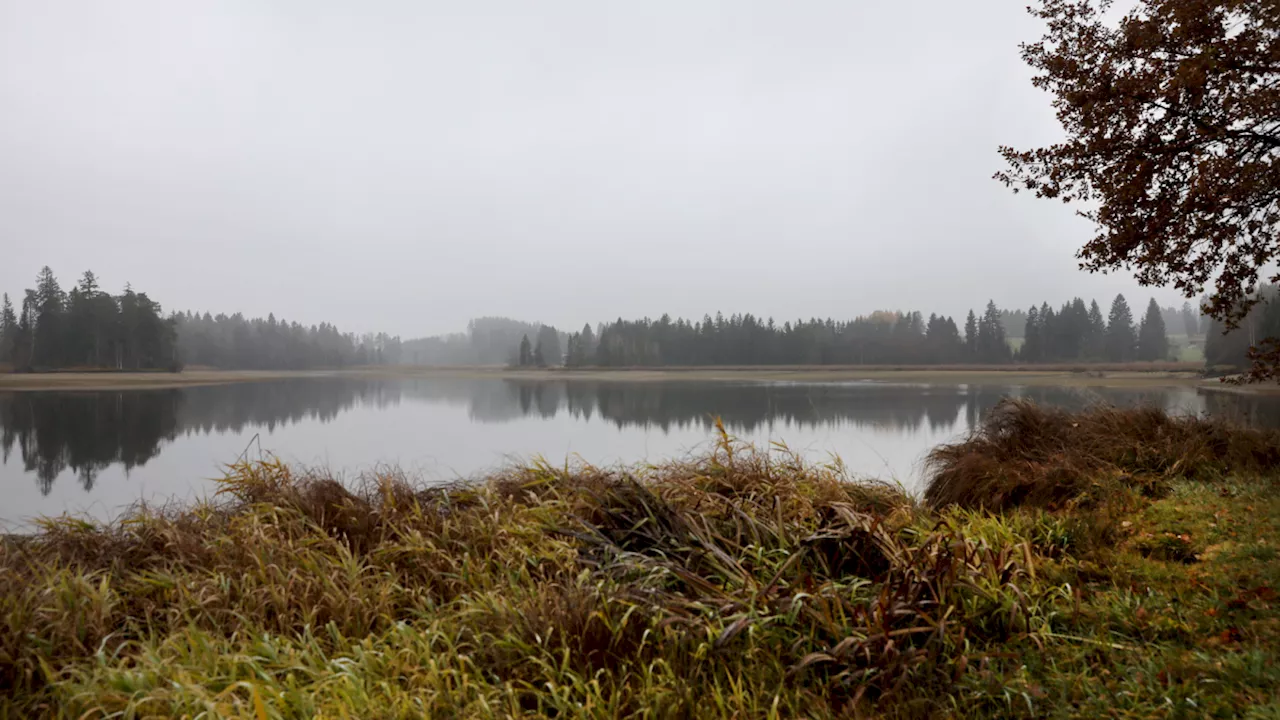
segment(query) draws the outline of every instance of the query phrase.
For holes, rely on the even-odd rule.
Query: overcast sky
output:
[[[414,336],[461,329],[472,315],[506,315],[568,327],[618,317],[744,312],[776,317],[851,316],[884,308],[960,313],[991,298],[1004,307],[1128,294],[1136,314],[1152,293],[1124,275],[1088,276],[1072,257],[1092,229],[1063,205],[1010,193],[989,177],[999,167],[998,144],[1034,145],[1059,137],[1047,96],[1031,87],[1016,44],[1039,36],[1040,25],[1010,0],[866,3],[847,0],[507,1],[151,0],[0,0],[0,288],[18,294],[46,263],[69,285],[88,267],[112,290],[129,281],[171,309],[235,311]],[[1176,292],[1162,289],[1156,299],[1181,304]]]

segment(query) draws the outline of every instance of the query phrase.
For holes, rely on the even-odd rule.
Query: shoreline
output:
[[[217,498],[167,508],[141,505],[112,524],[53,518],[29,536],[0,536],[0,576],[8,622],[0,636],[0,716],[178,716],[205,711],[215,697],[229,716],[287,716],[298,707],[315,716],[490,716],[497,707],[522,715],[581,717],[583,708],[654,707],[653,716],[794,717],[1008,717],[1158,715],[1174,696],[1195,702],[1196,716],[1239,717],[1276,699],[1280,571],[1280,453],[1274,432],[1228,427],[1211,420],[1106,408],[1073,413],[1011,402],[967,439],[933,449],[930,482],[919,498],[889,484],[854,478],[839,464],[815,464],[722,435],[712,448],[683,459],[607,468],[533,460],[461,484],[419,485],[391,466],[351,488],[328,474],[259,458],[229,465]]]
[[[510,369],[494,366],[437,367],[417,366],[386,366],[296,371],[188,370],[178,373],[150,372],[75,372],[0,374],[0,392],[151,390],[236,383],[311,378],[397,379],[501,379],[526,381],[651,382],[753,382],[757,381],[824,382],[891,382],[941,384],[980,384],[1084,387],[1088,386],[1139,387],[1194,386],[1216,391],[1248,394],[1280,392],[1280,388],[1265,386],[1225,386],[1216,379],[1204,378],[1199,368],[1189,363],[1138,364],[967,366],[732,366],[644,368]]]
[[[311,371],[251,371],[229,370],[194,370],[177,373],[161,372],[65,372],[43,373],[12,373],[0,374],[0,392],[21,391],[90,391],[175,389],[180,387],[201,386],[300,378],[317,378],[338,376],[346,372],[333,370]]]

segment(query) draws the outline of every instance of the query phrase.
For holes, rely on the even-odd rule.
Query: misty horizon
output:
[[[1092,228],[1068,208],[1010,194],[990,177],[1002,164],[995,147],[1052,142],[1060,133],[1045,95],[1032,87],[1016,46],[1042,30],[1019,6],[929,3],[907,23],[896,22],[892,9],[821,1],[795,5],[713,2],[622,7],[572,1],[534,6],[505,2],[466,6],[383,1],[354,12],[332,3],[229,3],[185,8],[152,0],[127,5],[35,4],[0,1],[0,232],[6,252],[0,287],[18,290],[46,263],[67,281],[91,267],[114,292],[131,282],[171,309],[280,318],[411,338],[457,332],[473,317],[513,315],[567,329],[614,318],[690,317],[721,311],[779,318],[852,317],[890,308],[961,315],[993,298],[1001,307],[1020,308],[1052,298],[1156,297],[1162,306],[1182,304],[1175,290],[1139,287],[1129,276],[1083,274],[1073,256]]]

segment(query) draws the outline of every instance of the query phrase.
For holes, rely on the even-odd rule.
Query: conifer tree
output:
[[[972,358],[976,357],[977,353],[978,333],[978,326],[976,316],[971,308],[968,314],[965,324],[965,329],[964,342],[967,354]]]
[[[1112,304],[1109,315],[1105,345],[1107,360],[1114,362],[1126,362],[1132,360],[1136,351],[1137,339],[1133,323],[1132,314],[1126,300],[1122,294],[1118,294]]]
[[[533,361],[533,356],[530,342],[527,334],[522,336],[519,348],[518,360],[519,366],[524,367],[530,366]]]
[[[1039,362],[1043,360],[1043,340],[1042,327],[1039,309],[1033,305],[1027,310],[1023,344],[1020,355],[1023,362]]]
[[[1149,361],[1158,361],[1165,360],[1168,354],[1168,343],[1163,313],[1153,297],[1149,303],[1146,313],[1141,323],[1138,333],[1136,355],[1138,360]]]
[[[1089,310],[1089,329],[1086,341],[1085,354],[1085,359],[1096,360],[1104,359],[1106,352],[1106,340],[1107,326],[1096,300],[1092,300]]]
[[[8,293],[3,293],[3,302],[0,306],[0,362],[7,363],[13,363],[18,330],[18,321]]]
[[[1190,338],[1198,336],[1201,334],[1198,314],[1192,308],[1189,302],[1184,302],[1180,312],[1182,317],[1184,333]]]

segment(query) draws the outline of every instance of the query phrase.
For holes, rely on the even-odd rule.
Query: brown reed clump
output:
[[[1186,416],[1173,416],[1154,408],[1121,409],[1102,405],[1078,414],[1021,400],[1005,400],[962,442],[938,447],[929,453],[926,463],[930,475],[923,499],[933,508],[951,505],[996,510],[1020,506],[1055,508],[1088,495],[1092,489],[1109,482],[1131,485],[1148,494],[1160,494],[1170,478],[1206,480],[1229,474],[1259,474],[1280,468],[1280,433],[1250,429],[1215,420]]]

